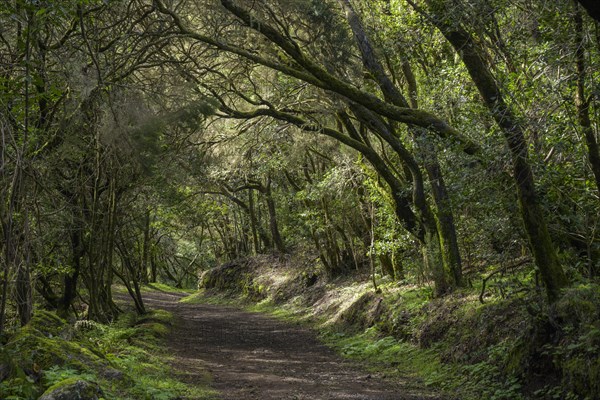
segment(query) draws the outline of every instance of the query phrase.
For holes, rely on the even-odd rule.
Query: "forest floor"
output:
[[[306,328],[258,313],[247,312],[231,306],[208,304],[190,304],[178,302],[184,294],[154,291],[144,294],[146,304],[152,308],[168,310],[176,316],[176,323],[167,339],[167,345],[173,357],[172,365],[186,383],[208,383],[219,392],[222,400],[271,399],[319,400],[324,399],[392,399],[399,400],[434,399],[427,389],[420,389],[407,379],[403,382],[395,377],[393,382],[378,374],[369,372],[354,362],[344,359],[320,342],[315,333]]]

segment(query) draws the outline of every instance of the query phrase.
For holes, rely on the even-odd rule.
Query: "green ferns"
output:
[[[211,399],[212,391],[201,387],[191,387],[177,380],[165,361],[165,354],[161,346],[173,320],[172,315],[165,311],[154,311],[139,317],[132,313],[125,313],[112,325],[78,323],[76,330],[52,313],[42,311],[37,313],[29,324],[17,331],[0,351],[0,362],[10,373],[0,384],[0,398],[10,400],[22,400],[37,399],[43,392],[47,393],[64,385],[82,381],[99,385],[106,399],[168,400],[184,397],[190,399]]]

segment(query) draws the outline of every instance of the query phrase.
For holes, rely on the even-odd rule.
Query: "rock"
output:
[[[109,380],[117,381],[124,380],[125,376],[124,372],[111,368],[109,368],[101,372],[102,377],[103,377]]]
[[[110,362],[99,354],[73,341],[64,340],[59,336],[48,337],[42,332],[30,325],[26,325],[20,329],[14,334],[9,342],[4,346],[5,350],[13,354],[19,354],[19,357],[15,359],[16,366],[25,371],[38,370],[45,370],[55,365],[62,366],[69,366],[81,371],[93,369],[93,370],[100,371],[110,367]]]
[[[61,337],[65,339],[70,339],[71,335],[71,328],[66,321],[62,319],[52,312],[41,310],[37,310],[28,325],[40,332],[45,336],[49,338],[57,337]]]
[[[97,383],[87,381],[76,378],[70,378],[59,382],[47,389],[44,393],[38,400],[98,400],[103,396],[103,392]]]
[[[207,289],[216,289],[220,291],[235,293],[242,293],[246,294],[253,286],[252,276],[250,272],[250,265],[248,260],[236,260],[203,272],[200,278],[200,287]]]
[[[344,311],[340,313],[336,322],[344,328],[350,331],[363,331],[367,328],[374,326],[377,322],[381,321],[387,310],[383,301],[382,297],[378,296],[372,292],[368,291],[356,298],[351,305],[347,307]]]

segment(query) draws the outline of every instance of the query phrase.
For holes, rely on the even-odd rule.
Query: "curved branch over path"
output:
[[[387,102],[372,94],[359,89],[352,85],[337,78],[304,54],[298,46],[269,25],[255,17],[231,0],[221,0],[223,6],[250,28],[261,34],[285,52],[293,61],[292,65],[284,64],[267,59],[245,49],[239,47],[196,32],[186,26],[180,16],[165,6],[161,0],[154,0],[154,4],[159,12],[172,18],[181,35],[201,42],[223,51],[235,54],[256,63],[281,72],[287,75],[311,84],[319,88],[336,93],[352,101],[357,103],[382,116],[404,124],[422,127],[436,132],[440,137],[457,142],[467,154],[477,154],[480,150],[479,145],[464,136],[442,119],[426,111],[397,106]]]

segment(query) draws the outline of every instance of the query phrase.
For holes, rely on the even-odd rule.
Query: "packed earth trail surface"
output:
[[[150,292],[144,296],[148,306],[173,312],[177,321],[168,339],[169,349],[174,358],[172,365],[187,383],[206,382],[209,371],[211,386],[220,393],[219,398],[225,400],[259,399],[264,400],[306,400],[343,399],[380,400],[403,399],[412,400],[437,398],[409,387],[407,382],[389,382],[360,368],[355,364],[342,358],[318,341],[315,334],[307,329],[260,314],[243,311],[233,307],[220,305],[179,303],[181,294],[158,292]]]

